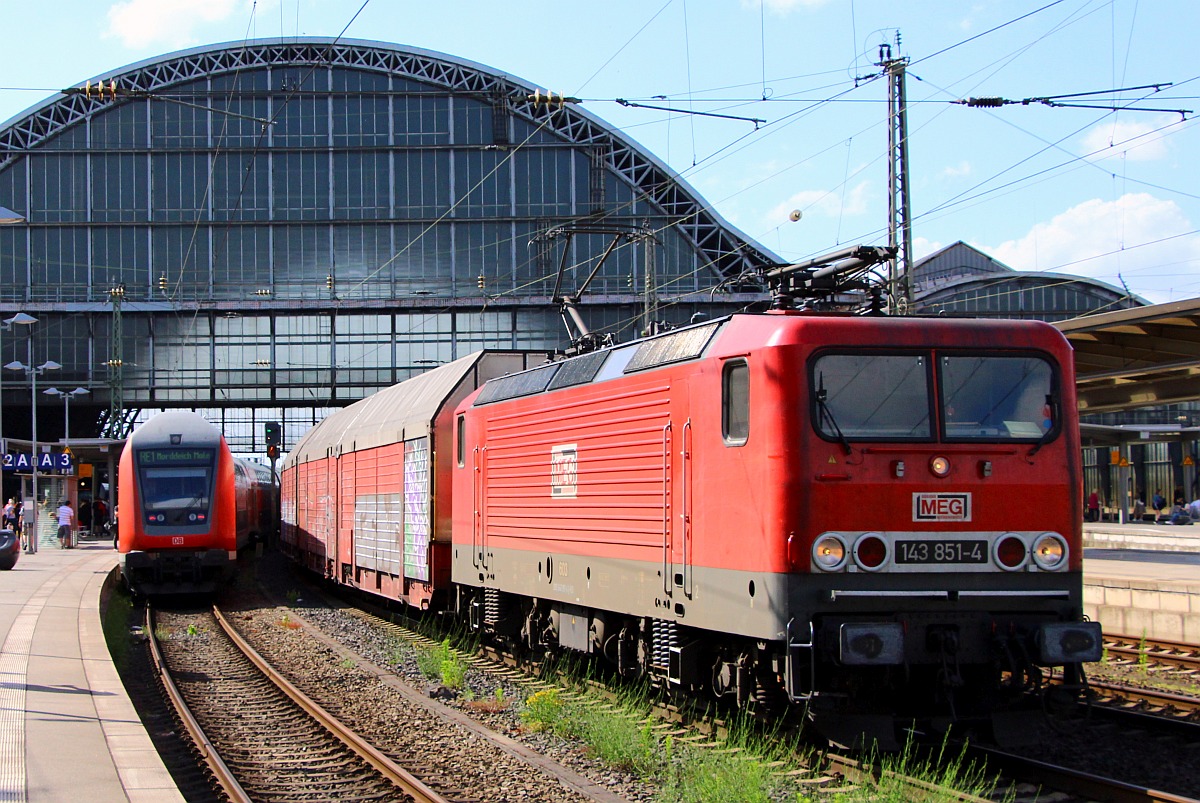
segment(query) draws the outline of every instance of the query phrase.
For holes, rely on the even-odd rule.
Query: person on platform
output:
[[[60,544],[60,548],[71,548],[71,532],[74,513],[69,500],[64,499],[56,511],[58,526],[58,539]]]
[[[2,517],[2,528],[16,530],[17,523],[16,504],[14,498],[9,498],[3,508]]]
[[[1144,522],[1146,507],[1145,502],[1141,494],[1135,499],[1132,511],[1133,522]]]
[[[1098,489],[1093,489],[1087,500],[1086,520],[1090,522],[1096,522],[1100,521],[1100,498]]]
[[[1193,521],[1200,521],[1200,497],[1198,497],[1188,504],[1188,511],[1190,516]]]

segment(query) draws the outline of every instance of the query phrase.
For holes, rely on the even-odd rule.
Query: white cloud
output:
[[[968,162],[964,160],[957,165],[946,166],[942,171],[943,176],[949,178],[958,178],[970,175],[972,172],[972,165]]]
[[[917,236],[913,238],[913,250],[912,259],[915,261],[935,253],[945,247],[945,244],[939,241],[930,240],[923,237]]]
[[[980,249],[1014,269],[1052,271],[1098,279],[1119,288],[1123,280],[1132,292],[1156,303],[1200,296],[1200,235],[1181,236],[1195,229],[1177,204],[1143,193],[1131,193],[1113,201],[1090,200],[1073,207],[1046,222],[1037,224],[1024,237],[995,246],[977,245]]]
[[[807,8],[812,9],[819,8],[827,4],[830,0],[742,0],[742,8],[757,9],[764,6],[773,13],[781,16],[785,16],[798,8]]]
[[[1100,124],[1088,131],[1081,142],[1083,153],[1090,159],[1124,158],[1128,161],[1153,161],[1167,157],[1167,138],[1171,132],[1170,127],[1182,121],[1171,117],[1159,117],[1155,119],[1139,119]]]
[[[249,11],[251,4],[245,0],[128,0],[112,5],[107,12],[109,26],[104,35],[119,38],[127,48],[142,49],[153,45],[175,47],[186,45],[195,41],[195,28],[204,24],[224,21],[239,11]]]

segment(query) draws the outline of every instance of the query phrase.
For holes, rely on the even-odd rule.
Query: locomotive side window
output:
[[[997,440],[1039,439],[1056,426],[1054,415],[1053,369],[1046,360],[1032,356],[1005,357],[969,355],[965,356],[943,356],[940,360],[940,374],[944,436],[948,440],[976,439]]]
[[[898,440],[927,439],[932,437],[928,366],[928,359],[924,355],[826,354],[815,359],[810,373],[812,418],[820,434],[829,440],[866,439]]]
[[[459,415],[456,424],[456,461],[459,468],[465,467],[465,416]]]
[[[742,360],[725,364],[723,371],[722,398],[722,431],[724,442],[732,446],[745,444],[748,440],[749,428],[749,365]]]

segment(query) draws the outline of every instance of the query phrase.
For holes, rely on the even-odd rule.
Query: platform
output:
[[[102,587],[118,560],[110,541],[85,542],[73,550],[60,550],[53,539],[44,539],[36,554],[22,554],[14,570],[0,572],[0,796],[0,801],[177,801],[183,800],[143,727],[119,679],[104,640],[99,612]]]
[[[1102,623],[1105,632],[1200,644],[1200,523],[1189,526],[1142,524],[1088,523],[1084,525],[1084,611],[1089,617]]]

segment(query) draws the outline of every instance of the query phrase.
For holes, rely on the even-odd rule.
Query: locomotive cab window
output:
[[[209,511],[215,472],[215,450],[211,449],[142,449],[136,453],[136,473],[146,526],[205,526]]]
[[[944,437],[948,440],[1039,440],[1056,429],[1053,377],[1053,369],[1045,359],[1030,355],[1002,356],[956,355],[941,357],[939,363]]]
[[[749,365],[743,361],[729,362],[724,366],[722,388],[722,433],[725,444],[731,446],[744,445],[748,441],[749,427]]]
[[[838,353],[821,355],[813,361],[809,379],[812,421],[824,439],[839,441],[851,439],[900,440],[930,439],[932,435],[928,358],[918,354],[887,354]]]

